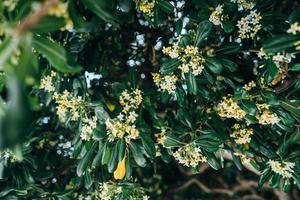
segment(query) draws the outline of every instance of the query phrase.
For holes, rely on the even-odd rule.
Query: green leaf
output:
[[[142,152],[139,148],[139,146],[137,146],[134,142],[130,142],[130,148],[134,159],[138,166],[143,167],[147,166],[146,165],[146,160]]]
[[[204,153],[207,159],[207,163],[215,170],[217,170],[221,168],[221,166],[215,155],[212,153]]]
[[[164,138],[163,142],[163,146],[167,148],[177,147],[181,147],[182,146],[186,144],[182,142],[179,140],[180,139],[172,135],[165,135]]]
[[[90,161],[92,158],[93,152],[96,146],[96,142],[94,142],[87,151],[83,158],[80,160],[77,166],[76,172],[78,176],[82,176],[84,172],[90,163]]]
[[[203,130],[197,131],[202,135],[200,135],[196,138],[195,143],[205,150],[212,153],[217,151],[222,143],[222,141],[218,133],[211,129],[205,129],[207,130]]]
[[[190,94],[196,95],[197,93],[197,85],[196,80],[194,74],[193,75],[191,71],[189,71],[189,72],[185,74],[186,81],[187,85],[187,89]]]
[[[103,165],[108,164],[111,153],[111,149],[108,143],[106,142],[104,145],[103,150],[104,148],[101,161],[102,166]]]
[[[289,71],[300,71],[300,63],[295,63],[297,64],[294,64],[290,66],[289,67]]]
[[[221,59],[221,63],[224,67],[224,68],[229,70],[227,71],[234,72],[238,69],[238,65],[234,62],[230,60],[226,59],[222,58],[224,59]]]
[[[215,50],[215,53],[218,54],[230,55],[234,54],[238,52],[241,46],[237,43],[233,43],[235,42],[231,43],[225,43],[225,45],[223,45]]]
[[[150,135],[146,133],[140,132],[140,136],[143,144],[143,146],[145,149],[148,155],[152,158],[154,158],[156,154],[155,146],[154,142],[150,136]]]
[[[294,43],[300,40],[300,35],[293,35],[283,34],[285,35],[280,35],[274,36],[271,38],[263,42],[263,48],[266,53],[275,53],[286,49],[294,46]]]
[[[122,11],[126,12],[130,12],[131,11],[133,2],[130,0],[118,0],[118,3],[120,7],[122,10]]]
[[[69,3],[68,6],[68,12],[70,16],[70,18],[71,18],[74,25],[74,28],[77,29],[84,29],[87,25],[87,23],[81,15],[80,15],[78,10],[76,10],[74,3],[74,1],[72,0],[67,2]]]
[[[110,117],[109,115],[103,107],[103,105],[99,105],[95,107],[95,113],[96,117],[100,120],[100,123],[105,123],[106,120],[111,118]]]
[[[120,144],[120,139],[112,148],[112,150],[110,156],[109,161],[107,165],[108,165],[108,172],[111,173],[114,171],[118,163],[118,156]]]
[[[35,49],[45,57],[53,67],[57,69],[58,71],[66,73],[76,73],[81,71],[81,67],[71,58],[70,54],[67,53],[65,49],[58,44],[48,39],[44,38],[40,36],[35,36],[33,41],[33,45]]]
[[[268,181],[270,178],[272,174],[272,170],[269,168],[267,168],[261,175],[259,179],[258,186],[259,189],[261,189],[264,183]]]
[[[52,32],[58,30],[65,25],[65,19],[61,17],[50,16],[46,16],[33,28],[33,31],[36,33],[42,34]]]
[[[3,68],[6,63],[9,59],[14,50],[16,49],[19,43],[20,42],[18,38],[13,38],[7,37],[0,45],[0,70],[3,70]]]
[[[101,0],[102,1],[88,0],[82,0],[82,1],[86,7],[90,10],[100,18],[104,21],[107,22],[111,23],[112,25],[117,26],[118,21],[116,16],[106,2],[110,2],[109,1]]]
[[[265,102],[270,105],[279,105],[279,100],[278,95],[275,95],[277,94],[273,92],[268,90],[264,90],[260,91],[262,97]]]
[[[296,22],[300,22],[300,6],[298,5],[291,13],[289,17],[289,21],[291,25],[292,24]]]
[[[255,103],[251,101],[247,100],[241,100],[240,103],[241,108],[249,115],[255,116],[257,111],[257,108]]]
[[[199,47],[203,40],[207,38],[212,30],[213,25],[212,27],[211,21],[210,23],[208,20],[204,20],[206,21],[203,21],[198,25],[196,37],[195,44],[195,46]]]
[[[290,112],[295,116],[300,119],[300,100],[289,100],[285,101],[280,101],[280,105],[286,110]]]
[[[226,34],[227,33],[230,33],[235,30],[233,29],[235,28],[233,23],[230,21],[227,21],[223,22],[223,28]]]
[[[92,178],[90,172],[86,172],[84,175],[84,186],[86,189],[90,189],[90,187],[91,187],[93,183],[93,179]]]
[[[210,71],[216,74],[220,74],[222,72],[223,68],[222,62],[221,60],[217,58],[213,58],[209,57],[210,58],[206,58],[205,61],[204,65],[208,67]]]
[[[164,0],[158,0],[158,5],[161,10],[169,14],[170,13],[172,13],[174,9],[173,5],[169,2]]]
[[[163,73],[170,73],[177,69],[178,67],[181,63],[181,61],[176,59],[169,59],[164,62],[163,63],[160,69],[160,72]]]
[[[283,191],[287,193],[291,191],[292,187],[292,183],[290,179],[286,179],[283,186]]]
[[[266,65],[266,71],[265,78],[267,83],[273,82],[271,81],[274,80],[276,75],[277,75],[278,71],[278,69],[274,62],[270,59],[269,59],[266,64],[265,67]]]
[[[96,155],[93,160],[92,164],[92,168],[95,168],[99,166],[101,162],[103,152],[105,149],[105,145],[101,142],[99,142],[98,147],[98,151]]]
[[[269,182],[270,187],[274,188],[278,188],[280,184],[280,182],[281,176],[279,174],[275,173],[274,173],[271,178]]]

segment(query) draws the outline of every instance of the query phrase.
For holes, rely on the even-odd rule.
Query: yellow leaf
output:
[[[126,156],[124,156],[124,157],[118,164],[117,168],[114,172],[114,178],[118,180],[118,179],[121,180],[124,178],[126,171],[126,167],[125,163],[126,159]]]
[[[112,112],[115,110],[115,105],[111,103],[107,103],[106,105],[108,109]]]

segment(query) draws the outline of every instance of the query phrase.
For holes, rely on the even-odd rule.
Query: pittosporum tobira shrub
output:
[[[203,171],[203,167],[208,165],[215,170],[222,169],[229,174],[245,168],[259,175],[256,189],[260,190],[268,183],[270,187],[279,188],[286,192],[300,188],[300,73],[300,3],[292,0],[87,0],[2,0],[0,7],[0,199],[98,199],[102,200],[192,199],[188,194],[171,195],[167,192],[170,182],[182,179],[177,174],[178,168],[195,176]],[[205,192],[210,189],[197,184]],[[236,194],[226,192],[232,199]],[[165,177],[173,171],[173,177]],[[214,170],[210,179],[214,179]]]

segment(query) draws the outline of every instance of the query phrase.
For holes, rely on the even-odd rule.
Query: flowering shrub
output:
[[[205,166],[225,172],[226,182],[240,169],[247,177],[251,172],[257,175],[255,189],[278,188],[276,193],[296,191],[300,188],[300,105],[299,93],[300,87],[300,3],[290,0],[184,0],[177,1],[161,0],[2,0],[0,7],[0,199],[74,199],[129,200],[164,199],[199,199],[203,194],[222,193],[222,197],[209,197],[220,199],[239,199],[237,191],[214,190],[202,185],[197,176],[202,174]],[[198,192],[180,193],[194,182],[199,187]],[[190,178],[181,188],[173,188],[186,178],[176,175],[181,172]]]

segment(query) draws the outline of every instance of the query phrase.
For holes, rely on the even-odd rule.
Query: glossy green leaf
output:
[[[96,145],[95,141],[87,151],[83,158],[80,161],[77,166],[76,171],[76,172],[78,176],[82,176],[84,172],[87,168],[90,163],[91,158],[92,159],[94,148],[95,150]]]
[[[146,160],[143,154],[138,145],[137,146],[134,142],[130,142],[130,148],[134,159],[138,166],[143,167],[147,166],[146,165]]]
[[[198,26],[197,31],[195,43],[195,46],[199,47],[204,40],[209,36],[212,30],[212,26],[211,22],[210,22],[206,20],[207,21],[202,21]]]
[[[176,59],[169,59],[164,62],[163,63],[161,66],[160,71],[162,73],[170,73],[177,69],[178,67],[181,63],[181,61]]]
[[[103,1],[86,0],[82,0],[82,1],[86,7],[94,13],[100,18],[104,21],[107,22],[108,22],[116,26],[117,26],[117,24],[118,20],[116,16],[112,10],[105,1],[101,0]]]
[[[74,60],[66,51],[65,49],[55,42],[52,41],[46,38],[44,38],[40,36],[35,36],[33,41],[33,45],[36,50],[40,53],[48,60],[51,65],[59,71],[66,73],[76,73],[82,70],[81,69],[81,68]]]

